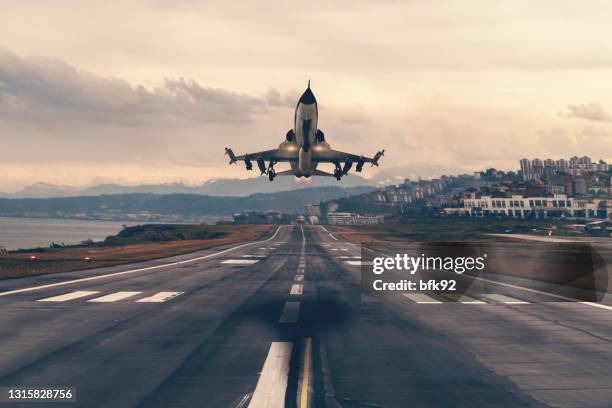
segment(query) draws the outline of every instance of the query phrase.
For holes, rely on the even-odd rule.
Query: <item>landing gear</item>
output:
[[[272,182],[276,176],[276,173],[273,166],[274,166],[275,163],[272,161],[270,161],[267,172],[269,180],[270,181]]]
[[[341,179],[343,175],[342,169],[339,162],[337,161],[333,164],[335,164],[334,176],[338,181],[341,180]]]

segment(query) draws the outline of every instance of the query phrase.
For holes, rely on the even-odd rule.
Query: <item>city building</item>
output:
[[[581,157],[573,156],[569,160],[563,159],[554,160],[548,159],[542,160],[537,158],[530,161],[525,158],[519,161],[521,173],[524,181],[531,180],[538,178],[547,178],[559,173],[564,173],[576,176],[580,176],[596,172],[610,172],[611,166],[601,159],[595,164],[590,157],[586,156]]]
[[[384,216],[378,215],[361,215],[356,213],[346,212],[328,212],[327,215],[328,224],[335,225],[366,225],[381,224],[384,220]]]
[[[556,194],[552,196],[527,196],[515,195],[508,197],[479,196],[475,194],[469,194],[463,199],[464,207],[456,208],[444,208],[444,213],[451,215],[486,216],[506,216],[516,218],[525,218],[532,217],[537,218],[560,217],[593,218],[612,218],[612,199],[584,199],[569,197],[564,194]]]
[[[529,180],[532,178],[531,173],[531,162],[527,159],[525,158],[520,160],[520,170],[522,175],[522,179],[525,181]]]

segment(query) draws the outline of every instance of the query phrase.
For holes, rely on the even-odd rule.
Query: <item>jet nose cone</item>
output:
[[[299,100],[299,103],[305,104],[307,105],[316,103],[316,100],[310,88],[307,88],[305,92],[302,95]]]

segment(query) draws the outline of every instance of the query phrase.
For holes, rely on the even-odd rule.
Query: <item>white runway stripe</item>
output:
[[[298,319],[299,315],[300,306],[300,302],[286,302],[283,309],[279,322],[280,323],[296,323]]]
[[[369,261],[354,260],[350,260],[348,261],[344,261],[348,264],[353,266],[372,265],[373,265],[373,262]]]
[[[88,300],[88,302],[92,302],[105,303],[113,302],[129,298],[137,295],[143,292],[135,291],[121,291],[115,293],[96,298]]]
[[[488,294],[485,296],[489,299],[493,299],[493,300],[507,304],[529,304],[529,302],[517,299],[507,296],[499,294]]]
[[[156,294],[155,295],[137,300],[136,302],[151,303],[159,303],[164,302],[178,296],[182,294],[184,292],[160,292]]]
[[[230,260],[225,260],[220,263],[225,264],[231,264],[244,265],[248,265],[253,264],[259,262],[259,260],[247,259],[228,259]]]
[[[486,304],[486,302],[475,298],[473,298],[466,296],[461,296],[458,301],[461,303],[466,304]]]
[[[304,279],[304,275],[302,274],[298,274],[297,276],[296,274],[295,281],[303,281]]]
[[[273,342],[271,345],[257,384],[248,408],[260,408],[285,407],[285,398],[288,380],[289,366],[292,351],[293,343],[289,342]]]
[[[458,302],[464,304],[486,304],[486,302],[466,295],[461,294],[456,294],[446,293],[441,295],[451,300],[451,301]]]
[[[419,304],[437,304],[444,303],[426,294],[420,293],[405,293],[404,296],[415,302]]]
[[[290,295],[302,295],[303,293],[303,285],[301,284],[293,284],[290,291]]]
[[[75,291],[69,293],[47,298],[37,300],[43,302],[62,302],[80,298],[90,296],[99,293],[98,291]]]

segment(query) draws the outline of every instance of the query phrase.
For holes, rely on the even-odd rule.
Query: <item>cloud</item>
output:
[[[292,89],[283,96],[282,97],[280,92],[274,88],[270,88],[264,95],[263,98],[268,105],[276,107],[284,107],[295,108],[299,95],[297,91]]]
[[[576,118],[589,120],[594,121],[612,121],[612,116],[608,114],[600,103],[592,102],[586,104],[572,105],[568,105],[568,112],[561,115],[569,118]]]
[[[204,87],[194,80],[182,78],[174,79],[167,78],[157,87],[149,89],[141,85],[132,85],[126,81],[115,78],[106,78],[78,70],[59,60],[36,57],[22,58],[0,47],[0,117],[29,121],[71,121],[104,123],[108,124],[176,126],[196,124],[217,123],[229,124],[250,122],[255,114],[266,110],[266,103],[263,99],[222,89]]]

